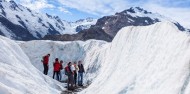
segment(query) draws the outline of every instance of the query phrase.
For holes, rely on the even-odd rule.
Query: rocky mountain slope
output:
[[[148,12],[148,11],[138,7],[131,7],[131,8],[115,14],[116,15],[107,16],[101,17],[103,18],[98,19],[96,24],[91,26],[89,29],[84,30],[79,33],[71,35],[67,35],[53,36],[46,36],[42,39],[55,40],[67,41],[69,40],[73,41],[74,40],[82,40],[95,39],[108,41],[112,41],[112,40],[117,33],[122,27],[129,26],[145,26],[153,24],[158,22],[165,21],[169,21],[173,23],[177,26],[179,30],[183,31],[186,29],[177,22],[163,16],[156,13]]]
[[[89,18],[74,22],[68,22],[61,19],[57,16],[52,16],[48,14],[39,13],[31,10],[21,5],[17,4],[12,0],[8,2],[4,0],[0,0],[0,35],[2,35],[12,39],[19,40],[29,40],[40,39],[46,35],[53,35],[70,34],[74,34],[84,29],[86,29],[90,27],[91,25],[96,23],[96,20],[91,18]]]

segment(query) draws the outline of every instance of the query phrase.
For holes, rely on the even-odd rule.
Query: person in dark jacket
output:
[[[83,73],[85,72],[84,69],[83,65],[81,61],[79,61],[78,64],[78,69],[79,67],[78,74],[78,86],[83,86]]]
[[[44,69],[43,73],[46,75],[48,74],[48,68],[49,70],[48,66],[50,54],[46,54],[48,55],[44,56],[42,61]]]
[[[74,74],[71,67],[72,65],[72,63],[70,61],[65,68],[65,73],[68,77],[67,86],[69,91],[70,90],[74,90],[73,83],[74,85],[74,79],[73,74]],[[70,85],[71,85],[71,86],[70,87]]]
[[[53,63],[54,68],[53,77],[53,80],[56,73],[56,77],[58,81],[60,80],[59,73],[60,75],[59,71],[60,73],[60,64],[58,60],[58,58],[56,58],[54,64]]]

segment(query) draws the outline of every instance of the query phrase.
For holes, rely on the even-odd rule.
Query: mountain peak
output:
[[[12,4],[17,5],[15,1],[13,0],[8,1]]]
[[[143,11],[147,11],[140,7],[132,7],[129,9],[134,9],[135,11],[139,11],[139,12]]]
[[[82,22],[86,19],[80,19],[76,21],[76,23],[81,22]]]
[[[138,7],[132,7],[130,8],[125,10],[119,13],[116,13],[116,15],[121,14],[125,14],[123,15],[134,13],[139,13],[148,14],[152,14],[152,12],[147,12],[149,11],[142,9],[144,8]]]
[[[14,0],[11,0],[9,1],[11,5],[9,6],[13,9],[16,10],[17,7],[18,9],[18,6],[15,2]]]
[[[62,20],[58,17],[60,16],[54,16],[53,18],[57,20]]]
[[[80,19],[75,22],[76,23],[85,22],[83,21],[90,22],[94,21],[94,18],[90,17],[85,18],[87,19]]]
[[[52,16],[47,13],[46,12],[46,16],[49,18],[54,18]]]

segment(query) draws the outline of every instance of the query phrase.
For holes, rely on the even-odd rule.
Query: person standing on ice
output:
[[[56,73],[56,77],[59,82],[60,78],[59,75],[60,77],[60,64],[58,58],[56,58],[54,63],[53,66],[54,67],[53,78],[53,80]]]
[[[74,70],[73,73],[74,71],[74,83],[76,87],[77,85],[77,75],[78,69],[77,62],[74,62],[73,66]]]
[[[63,62],[61,59],[60,64],[60,73],[59,71],[60,75],[60,82],[62,78],[62,75],[63,71],[62,73],[63,65],[62,66]]]
[[[79,61],[78,64],[79,71],[78,72],[78,84],[79,86],[83,86],[83,74],[85,71],[83,65],[81,61]]]
[[[68,89],[69,90],[73,90],[74,88],[73,87],[74,81],[72,67],[72,63],[70,61],[65,68],[65,75],[69,76],[68,77],[67,85]],[[70,85],[71,83],[71,87]]]
[[[44,70],[43,72],[46,76],[48,73],[48,68],[49,70],[48,66],[50,54],[47,54],[47,55],[43,57],[42,64],[43,62]]]

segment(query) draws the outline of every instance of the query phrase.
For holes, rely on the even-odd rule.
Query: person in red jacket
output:
[[[48,68],[49,70],[48,66],[50,54],[47,54],[47,55],[43,57],[42,64],[43,62],[44,70],[43,72],[46,76],[48,73]]]
[[[59,73],[60,75],[59,71],[60,73],[60,64],[58,60],[58,58],[56,58],[54,64],[53,63],[54,68],[53,77],[53,80],[56,73],[56,77],[58,81],[60,80]]]

